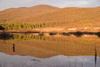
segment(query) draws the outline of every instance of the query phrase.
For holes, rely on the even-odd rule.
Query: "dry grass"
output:
[[[69,28],[73,28],[88,27],[92,28],[95,27],[99,27],[100,25],[100,7],[90,8],[79,8],[75,7],[61,8],[63,9],[54,7],[47,5],[37,5],[37,6],[26,8],[15,8],[9,9],[2,11],[0,11],[0,19],[1,19],[0,23],[19,23],[17,22],[22,23],[26,23],[35,24],[42,23],[46,24],[44,25],[44,29],[46,27],[57,27],[64,28],[66,30]],[[12,19],[10,20],[5,20],[7,19]],[[87,31],[89,31],[88,29]]]
[[[0,18],[5,19],[5,18],[8,19],[10,18],[11,19],[13,18],[13,20],[2,21],[1,23],[18,23],[16,22],[24,23],[28,23],[32,24],[43,23],[45,24],[44,28],[47,27],[56,27],[65,28],[65,30],[69,28],[74,28],[74,27],[78,28],[83,27],[99,27],[100,25],[100,7],[90,8],[80,8],[72,7],[59,9],[54,7],[43,5],[38,5],[40,6],[36,6],[28,8],[21,8],[13,9],[5,10],[0,12]],[[5,15],[9,16],[9,18],[7,17],[2,17]],[[30,12],[28,11],[32,10],[34,11]],[[42,13],[41,10],[44,10]],[[18,12],[16,11],[21,10]],[[12,17],[10,17],[11,15]],[[11,12],[12,11],[14,12]],[[35,11],[37,12],[34,12]],[[13,14],[10,14],[11,13]]]
[[[53,7],[48,5],[38,5],[36,6],[31,7],[19,8],[12,8],[1,11],[0,12],[0,19],[10,19],[8,18],[12,19],[20,17],[31,16],[32,16],[43,13],[57,9],[59,9],[57,7]]]

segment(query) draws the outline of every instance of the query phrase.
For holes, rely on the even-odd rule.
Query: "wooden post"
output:
[[[15,44],[13,44],[13,52],[15,52]]]
[[[95,45],[95,67],[96,67],[97,55],[96,43]]]

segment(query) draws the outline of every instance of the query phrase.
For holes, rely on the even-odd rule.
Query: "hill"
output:
[[[26,7],[12,8],[1,11],[0,12],[0,19],[12,19],[20,17],[28,16],[32,16],[37,14],[44,13],[48,11],[51,11],[59,8],[47,5],[35,5],[37,6],[30,7]]]
[[[45,30],[49,30],[48,28],[51,28],[51,32],[54,28],[61,28],[61,29],[63,28],[62,32],[63,31],[71,31],[69,30],[74,31],[100,31],[100,7],[90,8],[79,8],[75,7],[59,8],[59,9],[54,7],[43,5],[36,5],[38,6],[30,7],[31,8],[30,10],[34,8],[36,12],[37,8],[39,10],[45,9],[45,12],[40,12],[40,11],[36,13],[34,11],[27,14],[25,14],[25,12],[24,13],[25,15],[25,16],[21,14],[21,15],[19,14],[20,17],[17,17],[12,20],[8,20],[0,23],[19,23],[17,22],[22,23],[26,23],[34,25],[34,28],[38,28],[36,27],[46,28]],[[19,8],[16,10],[21,9],[23,10],[21,11],[24,11],[26,10],[30,8]],[[40,22],[41,23],[43,24],[42,27],[41,27]],[[33,27],[32,30],[34,30]],[[15,17],[14,14],[13,16]],[[5,11],[7,11],[6,9]],[[40,29],[42,30],[44,29]],[[50,9],[47,9],[48,8]],[[22,16],[24,17],[21,17]]]

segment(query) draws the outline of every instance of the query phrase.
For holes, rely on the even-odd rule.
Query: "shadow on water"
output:
[[[0,27],[0,30],[3,30],[6,29],[1,26]]]
[[[49,35],[57,35],[57,33],[49,33]]]
[[[99,37],[100,37],[100,32],[84,32],[76,31],[78,32],[73,32],[65,33],[65,32],[60,34],[64,35],[69,36],[73,34],[74,35],[78,37],[80,37],[85,34],[86,35],[95,35]]]
[[[40,40],[44,40],[45,39],[41,36],[31,35],[24,33],[26,34],[11,34],[7,33],[4,33],[0,34],[0,39],[3,40],[18,40],[19,41],[32,39]]]
[[[36,33],[38,35],[34,35],[35,33],[34,33],[30,35],[28,34],[30,33],[26,33],[19,35],[21,34],[15,34],[5,33],[1,33],[0,35],[0,39],[3,40],[16,40],[14,39],[19,40],[26,40],[33,39],[42,40],[46,40],[41,36],[45,36],[45,33]],[[51,36],[56,35],[62,35],[66,36],[75,35],[76,37],[80,37],[84,35],[95,35],[99,37],[100,37],[100,32],[84,32],[76,31],[78,32],[74,32],[64,33],[66,32],[62,33],[51,33],[53,32],[47,33],[47,34]]]
[[[0,34],[0,39],[3,40],[8,40],[12,38],[13,36],[13,34],[3,33],[4,34]]]

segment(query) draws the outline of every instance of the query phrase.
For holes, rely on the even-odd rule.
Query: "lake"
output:
[[[100,67],[100,57],[97,57],[98,61],[97,59],[97,62],[95,66],[95,61],[94,56],[68,56],[60,55],[47,58],[38,58],[30,56],[24,56],[14,55],[10,55],[2,53],[0,53],[0,67],[96,67],[94,66],[99,67]]]
[[[69,33],[1,33],[0,36],[0,67],[91,67],[100,67],[100,49],[100,35],[98,31],[98,33],[86,32],[71,32]],[[95,57],[95,45],[96,43],[97,53],[97,57]]]

